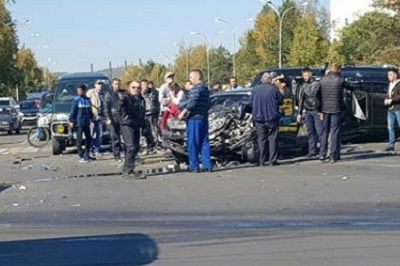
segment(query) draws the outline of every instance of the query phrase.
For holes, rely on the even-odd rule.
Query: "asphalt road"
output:
[[[380,152],[385,143],[345,145],[343,161],[333,165],[297,158],[284,161],[283,165],[273,168],[243,167],[239,166],[202,174],[175,173],[149,176],[147,180],[136,181],[126,180],[115,174],[121,167],[106,154],[102,160],[80,166],[73,152],[59,156],[51,156],[49,147],[33,152],[26,147],[23,135],[11,137],[2,135],[0,139],[0,149],[8,149],[0,154],[0,221],[0,265],[144,265],[150,263],[154,265],[359,265],[398,265],[400,257],[400,193],[400,165],[398,156]],[[156,157],[142,159],[153,167],[169,164]]]

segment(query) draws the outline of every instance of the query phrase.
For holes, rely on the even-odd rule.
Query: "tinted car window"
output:
[[[36,104],[32,101],[33,102],[21,102],[20,105],[20,109],[22,110],[37,109],[38,109]]]
[[[54,101],[57,102],[66,102],[68,103],[72,101],[77,95],[76,88],[81,85],[84,84],[88,89],[93,88],[94,88],[94,83],[95,83],[97,79],[94,79],[90,80],[61,80],[55,92]],[[110,90],[110,84],[108,80],[104,80],[103,89],[103,93]]]
[[[0,100],[0,105],[3,106],[10,106],[11,104],[10,105],[10,100]]]

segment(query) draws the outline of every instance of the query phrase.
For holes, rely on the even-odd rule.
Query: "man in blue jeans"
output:
[[[189,95],[189,99],[185,109],[179,114],[178,119],[183,120],[187,115],[187,136],[190,170],[196,173],[200,172],[199,161],[199,154],[201,153],[204,170],[211,172],[212,170],[209,141],[208,128],[208,112],[210,105],[210,93],[208,87],[203,84],[203,75],[201,71],[196,69],[190,72],[189,79],[193,86],[190,90]]]
[[[400,82],[398,69],[393,68],[388,71],[388,79],[390,83],[389,85],[387,98],[385,99],[384,103],[388,108],[387,120],[388,124],[389,141],[388,145],[384,151],[393,152],[395,151],[395,144],[396,140],[395,131],[395,127],[396,121],[400,127]]]
[[[320,153],[320,161],[325,162],[335,163],[340,160],[341,138],[341,133],[342,121],[341,116],[344,109],[344,94],[345,80],[341,74],[341,66],[338,64],[332,64],[328,74],[327,74],[321,78],[321,107],[322,113],[319,114],[322,121],[322,131]],[[330,135],[331,144],[330,160],[326,160],[328,149],[328,139]]]

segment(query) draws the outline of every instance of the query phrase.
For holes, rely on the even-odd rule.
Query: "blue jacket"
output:
[[[189,112],[188,120],[189,119],[208,119],[208,113],[210,106],[210,93],[208,87],[203,84],[200,84],[195,86],[190,90],[189,95],[188,104],[187,102],[186,108]]]
[[[92,112],[90,99],[85,96],[77,96],[72,103],[71,112],[70,111],[69,121],[73,123],[74,123],[74,127],[81,127],[90,125],[91,119],[93,118],[93,114]]]
[[[279,91],[279,89],[274,85],[270,83],[263,83],[253,88],[251,95],[251,101],[253,120],[259,122],[279,122],[282,115],[278,107],[283,104],[284,97]]]

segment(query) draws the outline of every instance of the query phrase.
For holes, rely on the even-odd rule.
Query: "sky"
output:
[[[237,25],[236,35],[240,37],[246,31],[253,26],[253,22],[248,22],[248,18],[255,18],[262,8],[262,3],[256,0],[80,0],[16,0],[15,4],[7,5],[14,19],[18,21],[18,32],[20,44],[33,50],[40,65],[46,66],[56,72],[68,72],[89,71],[92,62],[95,70],[107,68],[111,60],[113,67],[124,65],[125,59],[130,64],[137,64],[140,58],[144,61],[151,59],[166,64],[171,63],[177,53],[179,43],[184,42],[189,45],[197,45],[204,42],[203,37],[196,35],[191,35],[190,32],[201,32],[207,36],[212,47],[223,45],[232,51],[233,47],[232,32],[228,25],[215,22],[216,15]],[[327,7],[330,0],[321,0]],[[273,0],[275,4],[280,5],[281,0]],[[27,25],[22,25],[25,20],[32,21]]]

